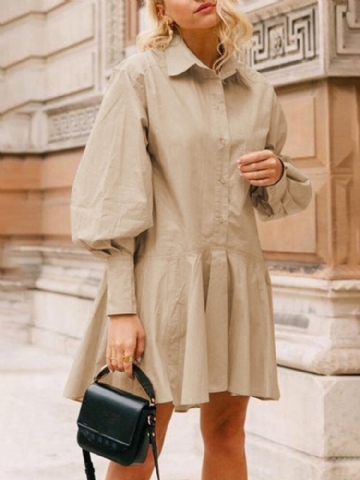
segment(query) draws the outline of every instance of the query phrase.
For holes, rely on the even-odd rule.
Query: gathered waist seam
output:
[[[154,259],[158,258],[167,259],[171,260],[189,255],[205,253],[210,251],[211,252],[222,251],[236,253],[240,255],[245,256],[254,260],[260,261],[264,260],[262,255],[258,256],[252,253],[239,249],[232,245],[232,246],[221,247],[215,246],[214,247],[208,246],[204,248],[188,250],[180,253],[174,254],[162,254],[164,255],[144,254],[137,258],[137,263],[143,260],[150,259]]]

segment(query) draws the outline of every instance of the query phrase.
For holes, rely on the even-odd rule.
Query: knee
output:
[[[238,453],[240,451],[244,450],[245,444],[245,433],[243,425],[236,421],[230,418],[222,420],[214,420],[214,422],[206,427],[202,426],[201,430],[204,443],[205,449],[209,451],[219,452],[219,451],[231,453]]]

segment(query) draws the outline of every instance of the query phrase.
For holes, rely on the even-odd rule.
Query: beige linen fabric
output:
[[[107,260],[107,269],[96,300],[90,324],[74,363],[65,391],[66,396],[79,400],[98,369],[105,364],[108,314],[138,313],[146,332],[146,348],[142,366],[155,384],[158,403],[173,401],[177,407],[208,402],[210,392],[228,391],[237,395],[248,395],[266,399],[277,399],[279,395],[277,380],[273,317],[269,276],[264,262],[255,221],[254,206],[262,220],[271,220],[302,211],[312,198],[309,179],[292,165],[289,158],[282,156],[286,172],[274,187],[254,188],[238,174],[236,159],[246,153],[271,147],[279,157],[286,138],[285,120],[273,89],[262,76],[234,58],[228,60],[218,75],[194,56],[179,37],[175,37],[166,51],[147,51],[131,57],[116,67],[105,95],[74,182],[72,201],[72,225],[74,241]],[[108,381],[123,388],[140,393],[136,383],[116,372]]]

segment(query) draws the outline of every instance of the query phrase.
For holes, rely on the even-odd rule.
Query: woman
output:
[[[272,88],[262,76],[234,58],[234,52],[251,34],[251,26],[238,12],[235,0],[147,0],[147,6],[156,23],[155,31],[140,38],[143,52],[126,60],[115,68],[78,171],[73,188],[72,211],[74,241],[107,260],[106,274],[99,291],[90,325],[75,362],[65,394],[79,401],[96,372],[106,362],[112,372],[125,371],[127,375],[113,374],[111,383],[140,394],[140,387],[132,379],[132,361],[138,361],[154,383],[158,402],[158,441],[161,449],[173,408],[200,405],[202,434],[204,442],[203,480],[245,480],[247,475],[244,447],[244,425],[249,398],[278,399],[274,334],[269,277],[264,262],[256,228],[254,206],[262,220],[271,220],[302,211],[312,198],[309,180],[292,165],[289,158],[280,155],[287,134],[284,117]],[[106,480],[149,480],[153,467],[151,454],[143,466],[123,467],[111,462]]]

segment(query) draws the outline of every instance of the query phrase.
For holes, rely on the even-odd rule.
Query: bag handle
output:
[[[150,399],[150,404],[151,406],[155,405],[156,401],[154,388],[149,378],[137,364],[133,364],[133,371],[134,375]],[[106,364],[98,373],[94,378],[94,382],[98,383],[101,379],[110,374],[110,370]]]

